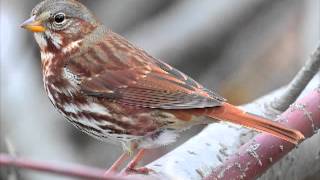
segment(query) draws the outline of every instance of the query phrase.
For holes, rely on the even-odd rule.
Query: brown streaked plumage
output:
[[[43,73],[43,78],[46,91],[53,105],[74,125],[82,131],[99,139],[106,141],[121,142],[125,149],[138,148],[138,149],[153,148],[174,142],[178,132],[197,124],[204,124],[222,120],[245,126],[262,132],[266,132],[277,137],[296,144],[305,137],[298,131],[290,129],[282,125],[245,112],[225,102],[225,99],[216,93],[205,88],[191,78],[167,64],[151,56],[143,50],[136,47],[119,35],[114,33],[98,22],[88,9],[78,2],[73,0],[46,0],[37,5],[32,12],[31,18],[21,26],[35,32],[35,37],[40,47]],[[128,167],[133,168],[136,162],[134,162]],[[140,159],[141,151],[135,161]]]

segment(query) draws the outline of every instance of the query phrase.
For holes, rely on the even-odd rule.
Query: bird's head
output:
[[[34,32],[36,40],[42,50],[51,51],[58,51],[62,48],[71,43],[83,38],[87,34],[93,31],[99,24],[96,19],[88,9],[83,5],[79,2],[75,0],[46,0],[41,2],[32,10],[30,18],[20,26],[32,32]]]

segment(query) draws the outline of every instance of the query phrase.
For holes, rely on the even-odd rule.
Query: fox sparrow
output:
[[[298,131],[290,129],[282,125],[245,112],[225,102],[225,99],[216,93],[207,89],[183,73],[163,62],[151,56],[143,50],[135,46],[119,35],[113,32],[99,22],[91,12],[82,4],[74,0],[45,0],[37,5],[32,11],[31,18],[23,23],[22,27],[33,32],[36,40],[40,48],[44,86],[49,98],[56,109],[69,121],[80,130],[103,141],[120,142],[126,151],[110,170],[115,170],[126,158],[126,152],[141,149],[128,167],[132,169],[141,158],[145,149],[154,148],[174,142],[178,132],[197,124],[205,124],[222,120],[242,125],[262,132],[266,132],[277,137],[296,144],[305,137]]]

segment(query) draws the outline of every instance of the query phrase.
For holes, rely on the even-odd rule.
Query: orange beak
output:
[[[35,19],[35,16],[33,16],[21,24],[21,27],[28,30],[32,32],[44,32],[46,30],[44,26],[42,25],[41,21]]]

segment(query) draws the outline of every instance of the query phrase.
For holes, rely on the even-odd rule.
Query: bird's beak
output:
[[[28,30],[32,32],[43,32],[45,31],[45,27],[42,25],[41,21],[37,20],[36,20],[35,16],[33,16],[21,24],[21,27]]]

